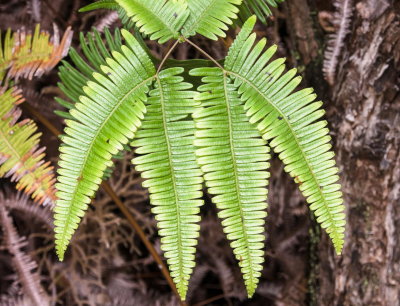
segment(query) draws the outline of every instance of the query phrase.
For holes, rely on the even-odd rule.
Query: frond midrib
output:
[[[157,75],[157,83],[159,88],[161,109],[162,113],[163,125],[168,153],[168,160],[169,166],[171,170],[171,179],[173,184],[174,194],[177,210],[176,216],[177,220],[178,251],[180,255],[182,260],[179,260],[179,267],[180,281],[182,281],[184,274],[182,268],[183,258],[182,246],[181,227],[181,221],[179,201],[179,196],[177,192],[177,188],[176,179],[174,174],[174,170],[171,151],[171,147],[170,140],[168,136],[167,117],[166,119],[165,102],[164,95],[162,85],[159,77]]]
[[[250,81],[243,77],[239,74],[231,71],[225,70],[227,73],[239,78],[244,82],[245,82],[258,92],[259,96],[260,95],[278,112],[288,126],[304,159],[311,174],[313,179],[317,184],[319,188],[318,189],[319,194],[323,200],[324,206],[325,208],[329,208],[328,204],[326,203],[326,199],[320,187],[319,181],[314,172],[313,168],[311,167],[308,159],[304,153],[299,141],[297,135],[294,131],[290,122],[285,114],[274,103],[259,90],[257,86],[256,86]],[[335,230],[334,232],[335,240],[341,240],[338,236],[339,232],[330,210],[331,209],[326,209],[329,216],[329,221],[331,222],[332,226]]]
[[[140,83],[133,88],[121,98],[121,99],[113,108],[109,115],[105,119],[97,130],[92,138],[88,149],[85,153],[85,157],[79,169],[79,176],[82,176],[84,170],[87,165],[87,160],[94,144],[103,128],[108,122],[110,118],[130,94],[156,77],[156,75],[153,75]],[[60,241],[59,246],[64,248],[64,247],[68,242],[65,236],[66,236],[67,229],[70,225],[71,221],[71,217],[73,217],[73,214],[71,212],[73,205],[69,205],[68,210],[67,218],[65,222],[65,225],[62,232],[62,237],[58,240]],[[78,202],[74,199],[76,198],[79,182],[71,192],[75,196],[69,201],[72,203]]]
[[[232,127],[231,108],[229,102],[229,98],[227,86],[227,75],[225,71],[223,74],[225,99],[225,101],[227,110],[228,122],[229,131],[230,149],[233,167],[234,168],[235,186],[240,212],[241,219],[243,222],[239,224],[243,225],[243,234],[246,245],[246,250],[247,256],[249,263],[250,268],[248,274],[250,274],[251,282],[254,287],[255,284],[252,266],[252,257],[249,250],[249,243],[248,238],[244,216],[241,203],[241,199],[238,179],[239,175],[237,168],[236,158],[234,154],[235,150]]]

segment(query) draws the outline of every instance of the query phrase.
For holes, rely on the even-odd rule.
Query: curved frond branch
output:
[[[284,59],[270,60],[276,51],[276,46],[271,47],[264,53],[265,39],[255,44],[255,34],[247,35],[239,35],[241,41],[247,36],[243,43],[233,45],[226,61],[225,68],[237,87],[251,123],[258,123],[258,128],[265,139],[286,165],[285,169],[295,180],[321,225],[331,237],[337,253],[341,253],[344,242],[345,216],[342,195],[338,181],[338,169],[335,162],[326,121],[319,119],[325,114],[321,107],[323,102],[315,102],[316,96],[311,89],[305,89],[295,92],[294,91],[301,81],[301,77],[296,75],[296,68],[285,73]],[[250,19],[249,24],[254,22]]]
[[[145,180],[143,186],[149,188],[150,194],[150,201],[153,206],[152,211],[156,216],[157,224],[161,238],[161,248],[165,253],[171,274],[183,301],[186,296],[189,279],[195,265],[195,248],[199,234],[200,206],[204,203],[201,199],[202,193],[202,173],[196,161],[194,142],[194,134],[195,130],[194,121],[189,119],[197,104],[193,98],[195,92],[188,90],[193,86],[183,81],[183,77],[179,75],[183,72],[183,68],[170,68],[160,72],[155,84],[155,89],[150,92],[150,98],[146,101],[147,111],[141,127],[131,145],[136,148],[136,153],[140,155],[132,160],[138,171],[142,172],[142,176]]]
[[[40,283],[40,277],[36,270],[37,268],[37,263],[27,254],[22,250],[27,244],[25,237],[20,237],[17,232],[12,220],[4,206],[0,204],[0,224],[3,230],[7,249],[13,257],[12,258],[13,265],[17,273],[20,282],[23,288],[24,292],[35,305],[46,305],[49,303],[49,299]]]
[[[112,165],[112,156],[118,153],[133,137],[143,118],[146,108],[143,103],[147,100],[147,93],[156,73],[154,65],[134,37],[127,31],[123,30],[122,32],[127,44],[121,47],[121,52],[113,51],[112,58],[106,58],[107,65],[100,66],[102,71],[93,73],[94,81],[89,81],[83,89],[85,93],[70,111],[73,120],[66,120],[65,134],[62,138],[63,143],[60,149],[59,173],[57,186],[59,198],[56,203],[55,212],[56,251],[62,261],[68,244],[84,213],[99,187],[106,169]]]
[[[178,39],[180,35],[180,29],[188,17],[189,13],[187,9],[186,3],[166,0],[115,0],[126,12],[128,17],[130,17],[140,31],[146,35],[149,35],[151,40],[158,40],[160,44],[172,39]]]
[[[218,68],[199,68],[191,71],[191,75],[202,76],[204,84],[198,88],[201,94],[195,98],[204,106],[193,114],[197,126],[195,145],[200,148],[195,152],[204,173],[205,182],[210,194],[214,195],[213,200],[219,210],[219,217],[223,219],[222,224],[233,249],[242,271],[249,297],[253,295],[259,281],[264,260],[264,228],[267,204],[267,188],[269,173],[269,149],[266,145],[255,125],[249,123],[241,101],[235,87],[225,73]]]
[[[187,38],[198,33],[210,39],[216,40],[220,37],[226,37],[225,33],[228,29],[227,25],[231,25],[236,18],[239,11],[238,7],[242,2],[242,0],[188,0],[188,7],[190,14],[182,29],[182,35]]]
[[[52,207],[48,205],[49,206],[38,205],[34,205],[32,201],[30,201],[27,195],[22,193],[13,194],[5,199],[0,192],[0,200],[7,209],[11,213],[15,212],[22,213],[28,217],[34,219],[38,221],[45,226],[48,230],[52,231],[54,228],[53,222]]]
[[[33,121],[29,120],[18,121],[22,111],[16,106],[24,101],[20,91],[13,88],[0,95],[0,177],[10,177],[12,181],[17,182],[17,189],[23,191],[32,197],[36,201],[43,204],[52,204],[56,199],[54,185],[53,169],[48,161],[46,164],[44,161],[45,154],[44,153],[45,148],[39,148],[39,139],[41,134],[37,132],[37,126]]]
[[[71,43],[72,33],[70,26],[65,32],[60,42],[57,28],[55,26],[55,35],[50,39],[49,33],[44,31],[40,31],[40,26],[37,25],[33,34],[24,30],[18,31],[12,34],[9,29],[6,33],[3,45],[0,32],[0,80],[2,80],[8,71],[8,77],[17,79],[21,77],[31,79],[40,76],[54,68],[61,59],[67,55]]]

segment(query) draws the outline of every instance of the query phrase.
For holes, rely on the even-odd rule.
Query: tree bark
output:
[[[400,117],[400,1],[380,0],[369,0],[355,1],[351,27],[344,44],[338,66],[335,82],[331,88],[322,80],[321,67],[321,52],[317,51],[323,44],[321,37],[322,32],[316,14],[309,13],[332,9],[332,1],[302,0],[287,1],[285,12],[288,22],[290,46],[301,55],[297,65],[303,64],[307,66],[305,73],[306,82],[315,87],[318,94],[326,100],[327,120],[331,124],[347,212],[346,243],[342,257],[335,256],[327,235],[323,234],[310,254],[308,303],[318,305],[399,305],[400,297]]]

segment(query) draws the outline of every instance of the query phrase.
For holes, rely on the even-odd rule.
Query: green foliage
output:
[[[70,101],[59,100],[70,112],[61,114],[66,120],[57,188],[59,199],[55,208],[57,253],[62,260],[72,235],[105,174],[110,172],[113,158],[130,143],[137,155],[132,161],[144,179],[143,186],[149,189],[152,211],[156,216],[163,250],[181,298],[185,299],[190,277],[195,264],[195,247],[198,239],[203,180],[218,209],[222,224],[242,271],[249,297],[253,295],[257,287],[264,260],[264,240],[270,148],[276,152],[285,165],[285,170],[294,178],[318,220],[332,238],[337,254],[341,252],[344,241],[344,208],[337,173],[326,122],[320,119],[324,113],[312,89],[295,90],[301,80],[294,69],[285,72],[284,59],[271,60],[278,47],[273,46],[265,50],[266,40],[262,39],[256,44],[256,34],[252,33],[257,17],[249,18],[232,45],[223,65],[213,59],[184,61],[166,60],[177,44],[196,32],[213,39],[220,37],[237,16],[241,2],[224,0],[172,1],[116,0],[143,33],[160,42],[172,39],[178,40],[161,61],[157,70],[145,46],[125,30],[115,32],[114,38],[107,30],[105,44],[98,33],[80,37],[85,60],[73,49],[70,55],[75,67],[65,62],[60,71],[61,87]],[[248,1],[249,9],[262,8],[280,1]],[[102,1],[97,7],[115,5],[113,1]]]
[[[140,125],[146,108],[143,103],[147,98],[146,94],[155,76],[155,69],[149,58],[131,34],[123,30],[122,34],[127,41],[127,45],[121,47],[121,52],[113,51],[112,58],[107,58],[108,66],[101,66],[101,72],[93,72],[94,81],[88,81],[83,90],[86,94],[79,97],[80,102],[69,112],[76,120],[66,120],[65,136],[62,137],[63,144],[60,148],[61,153],[58,174],[57,194],[58,198],[55,210],[55,225],[57,252],[61,260],[74,231],[101,182],[105,170],[112,165],[111,157],[123,149],[123,145],[128,143]]]
[[[37,132],[37,127],[35,123],[29,119],[18,122],[21,112],[17,105],[24,101],[20,91],[14,88],[12,88],[0,94],[0,177],[10,177],[12,181],[18,182],[16,186],[18,190],[22,190],[26,193],[32,196],[35,201],[45,204],[53,203],[55,200],[55,191],[53,187],[54,181],[54,176],[49,163],[44,163],[44,148],[39,148],[39,143],[41,134]]]
[[[181,36],[187,38],[196,34],[200,34],[210,39],[216,40],[220,37],[226,37],[225,32],[235,19],[239,18],[242,23],[254,14],[263,22],[267,22],[265,17],[271,15],[270,6],[275,7],[285,0],[100,0],[86,6],[79,11],[84,12],[97,9],[106,9],[117,10],[124,25],[130,24],[129,18],[143,34],[150,35],[150,39],[159,41],[159,43],[163,43],[173,38],[178,40]]]
[[[186,9],[186,5],[180,2],[176,2],[165,0],[115,0],[127,13],[127,16],[130,17],[140,31],[147,35],[149,35],[151,40],[158,40],[161,44],[173,38],[178,39],[180,34],[179,31],[190,13]]]
[[[245,0],[240,7],[240,11],[239,16],[240,20],[244,22],[254,14],[261,22],[265,23],[267,22],[267,18],[265,17],[269,17],[272,13],[270,7],[277,7],[279,3],[281,3],[285,1],[286,0]]]
[[[195,92],[188,90],[193,86],[183,81],[183,77],[177,75],[183,72],[183,68],[170,68],[160,72],[155,83],[155,87],[150,93],[146,103],[147,111],[145,118],[131,145],[137,147],[136,152],[139,156],[133,159],[136,169],[142,173],[142,177],[147,180],[142,185],[149,188],[151,204],[155,207],[151,210],[156,216],[163,250],[168,261],[171,273],[181,297],[185,298],[190,276],[195,265],[195,248],[199,234],[199,207],[204,203],[200,199],[202,195],[202,173],[197,164],[195,154],[195,148],[193,144],[195,128],[194,123],[190,118],[197,104],[193,99]]]
[[[183,27],[181,32],[184,37],[189,37],[198,33],[210,39],[217,40],[218,36],[225,37],[225,31],[229,29],[226,24],[232,24],[232,20],[237,18],[237,14],[239,10],[237,6],[243,1],[241,0],[188,0],[188,8],[190,12],[189,18]]]
[[[262,54],[265,43],[264,39],[253,47],[255,38],[254,34],[249,35],[250,26],[255,23],[255,18],[251,18],[244,27],[238,38],[238,42],[233,45],[227,58],[225,66],[237,86],[251,123],[258,123],[258,128],[265,139],[286,165],[285,169],[295,180],[310,206],[317,216],[317,220],[330,236],[335,246],[336,252],[340,254],[343,246],[345,218],[342,196],[338,182],[338,170],[333,159],[334,154],[331,150],[329,131],[325,120],[318,120],[326,113],[321,108],[323,102],[315,101],[316,96],[311,88],[292,93],[301,81],[301,77],[296,76],[296,68],[283,74],[285,67],[281,58],[271,62],[269,60],[275,53],[274,46]]]
[[[195,145],[200,148],[195,152],[205,174],[205,180],[209,193],[214,195],[213,202],[217,205],[224,230],[228,238],[232,241],[231,245],[242,269],[249,296],[252,296],[256,288],[264,260],[264,228],[267,204],[267,188],[269,173],[266,171],[269,167],[268,161],[270,157],[268,153],[269,149],[261,138],[256,126],[248,122],[243,105],[234,86],[226,74],[218,68],[198,68],[191,71],[192,75],[203,76],[204,84],[197,89],[202,93],[195,99],[201,101],[202,107],[193,116],[196,122],[196,136]]]

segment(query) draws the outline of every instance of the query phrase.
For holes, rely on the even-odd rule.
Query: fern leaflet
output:
[[[338,179],[338,170],[333,159],[334,154],[331,150],[329,131],[326,127],[327,122],[319,119],[325,114],[321,107],[323,102],[315,102],[316,96],[311,88],[292,93],[302,79],[296,75],[296,68],[283,74],[285,68],[283,59],[278,59],[269,63],[270,58],[274,55],[277,47],[271,47],[264,53],[265,39],[254,45],[255,35],[249,33],[255,22],[254,17],[247,21],[242,32],[238,35],[237,42],[232,45],[225,63],[225,68],[234,81],[252,123],[258,123],[258,127],[264,138],[286,165],[285,169],[294,179],[300,185],[300,189],[317,217],[317,221],[324,227],[332,240],[337,253],[341,253],[344,241],[344,230],[345,222],[344,207]]]
[[[277,7],[279,3],[281,3],[285,1],[286,0],[245,0],[240,7],[240,9],[239,18],[244,22],[254,14],[256,15],[259,20],[263,23],[266,23],[267,19],[265,18],[272,15],[272,13],[270,7]]]
[[[37,126],[32,120],[24,120],[17,123],[22,111],[16,106],[24,101],[19,90],[15,89],[10,89],[0,95],[0,177],[11,177],[11,181],[17,181],[17,189],[31,195],[34,200],[40,203],[47,204],[55,202],[55,191],[53,187],[54,179],[52,169],[49,163],[44,163],[44,148],[38,149],[41,134],[37,132]]]
[[[249,296],[252,296],[257,286],[264,259],[264,220],[266,216],[267,184],[269,175],[268,168],[269,150],[256,127],[248,122],[243,106],[234,86],[226,74],[218,68],[198,68],[191,71],[191,75],[202,76],[204,84],[197,89],[202,93],[195,99],[201,101],[203,107],[194,114],[197,129],[195,143],[199,148],[196,152],[198,161],[202,168],[209,193],[215,195],[213,199],[220,211],[219,216],[225,231],[241,267]]]
[[[182,29],[182,35],[186,37],[192,36],[198,33],[210,39],[217,40],[219,35],[221,37],[226,37],[225,31],[228,30],[228,25],[232,24],[232,20],[237,18],[237,14],[240,10],[236,7],[241,4],[242,0],[188,0],[188,8],[190,11],[190,15]]]
[[[137,147],[136,153],[142,155],[133,159],[136,169],[142,172],[142,176],[145,180],[143,186],[149,188],[151,205],[155,206],[152,210],[156,217],[162,244],[161,248],[165,253],[170,269],[171,274],[177,286],[178,291],[182,299],[185,299],[189,279],[195,264],[195,248],[199,234],[199,207],[204,203],[201,199],[202,193],[202,173],[197,164],[194,152],[195,148],[193,144],[195,127],[190,117],[197,105],[193,99],[194,92],[188,91],[193,85],[184,82],[182,77],[177,74],[183,73],[183,68],[171,68],[160,72],[156,82],[156,88],[150,92],[150,97],[146,103],[147,111],[141,127],[138,131],[131,146]]]
[[[143,102],[147,99],[147,91],[155,76],[155,69],[151,61],[139,44],[129,32],[123,30],[122,33],[128,45],[121,47],[121,52],[114,51],[111,58],[107,59],[107,65],[101,66],[102,73],[96,72],[92,75],[96,81],[89,81],[84,88],[85,95],[81,96],[80,100],[70,112],[74,120],[66,120],[65,136],[62,137],[63,144],[60,148],[59,174],[57,186],[59,199],[56,203],[55,214],[56,247],[58,256],[62,260],[68,244],[91,199],[97,190],[106,169],[112,165],[111,159],[112,155],[123,149],[123,145],[128,143],[141,123],[145,109]]]
[[[125,10],[127,14],[135,23],[137,28],[146,35],[150,35],[150,40],[158,40],[161,44],[173,38],[177,39],[180,35],[179,31],[186,20],[189,14],[184,3],[165,0],[116,0],[117,3]]]

